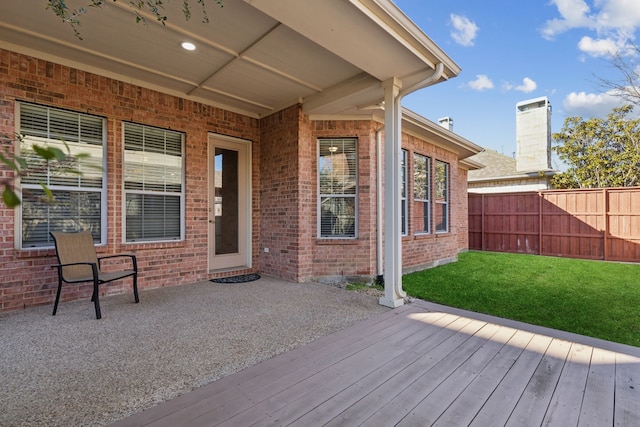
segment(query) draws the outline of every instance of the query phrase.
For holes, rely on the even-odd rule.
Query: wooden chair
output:
[[[137,261],[135,255],[126,254],[97,257],[92,235],[87,231],[75,233],[54,232],[50,233],[54,240],[58,260],[58,264],[54,265],[58,272],[58,287],[52,315],[56,315],[63,282],[70,283],[93,282],[93,292],[91,301],[94,302],[97,320],[101,318],[101,312],[99,302],[99,285],[105,283],[132,276],[135,303],[139,302],[137,283]],[[101,260],[120,257],[129,257],[132,269],[103,272],[100,267]]]

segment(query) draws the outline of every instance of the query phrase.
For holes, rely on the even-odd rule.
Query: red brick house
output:
[[[18,184],[36,195],[41,181],[47,182],[58,202],[51,206],[29,198],[15,211],[0,204],[0,311],[53,302],[56,280],[50,230],[91,230],[99,254],[134,253],[138,256],[141,289],[188,284],[216,277],[255,272],[295,281],[385,278],[385,296],[380,302],[393,307],[402,304],[401,273],[456,259],[458,252],[467,248],[467,172],[475,163],[464,161],[481,148],[399,105],[404,94],[456,77],[460,68],[390,1],[225,0],[223,9],[209,6],[210,24],[184,20],[180,1],[168,2],[166,26],[147,16],[147,25],[137,24],[127,1],[111,3],[82,15],[81,40],[37,0],[3,3],[0,23],[0,132],[25,136],[20,153],[27,157],[31,143],[68,144],[72,151],[91,153],[90,161],[102,168],[82,164],[83,174],[75,177],[51,169]],[[64,287],[62,300],[90,297],[91,285]],[[108,294],[129,291],[129,282],[106,285],[101,291]],[[183,50],[181,42],[193,43],[195,51]],[[5,167],[0,176],[13,176]]]

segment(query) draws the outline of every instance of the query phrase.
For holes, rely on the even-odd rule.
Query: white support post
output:
[[[400,94],[401,84],[400,80],[393,78],[382,83],[385,94],[384,171],[384,279],[385,295],[378,301],[382,305],[393,308],[403,305],[406,295],[402,289],[402,252],[401,219],[401,175],[400,171],[401,151],[401,123]]]

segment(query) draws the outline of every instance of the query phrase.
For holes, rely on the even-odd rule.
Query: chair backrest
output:
[[[75,233],[51,232],[51,234],[54,239],[58,261],[61,264],[84,262],[94,263],[98,266],[98,261],[92,236],[90,232],[85,231]],[[63,280],[69,282],[88,280],[92,280],[92,270],[90,266],[86,265],[80,265],[78,266],[70,266],[62,268],[62,272]]]

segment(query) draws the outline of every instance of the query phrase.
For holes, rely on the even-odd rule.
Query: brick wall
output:
[[[376,211],[376,175],[375,138],[376,130],[382,126],[378,123],[367,120],[360,121],[356,120],[334,121],[315,121],[311,123],[312,130],[309,141],[305,143],[314,154],[308,167],[310,183],[308,199],[313,201],[308,217],[312,220],[308,229],[312,251],[304,261],[308,263],[313,262],[312,274],[314,278],[332,278],[356,276],[371,277],[375,275],[376,267],[375,225]],[[318,220],[317,201],[318,179],[317,138],[343,138],[353,137],[357,138],[358,160],[358,222],[357,239],[319,239],[317,228]]]
[[[458,190],[454,196],[455,210],[453,220],[457,226],[458,251],[465,251],[469,249],[469,240],[468,201],[467,184],[468,170],[460,168],[459,167],[457,179]]]
[[[141,289],[191,283],[211,277],[207,270],[208,260],[207,231],[208,227],[207,168],[207,140],[209,131],[253,141],[254,153],[259,153],[259,121],[255,119],[130,84],[4,50],[0,51],[0,131],[13,135],[15,120],[14,112],[16,99],[98,115],[107,118],[107,156],[108,192],[107,245],[98,249],[99,255],[134,251],[138,257],[140,272],[140,285]],[[123,244],[122,231],[122,120],[185,132],[186,190],[186,238],[184,242],[166,243]],[[4,311],[53,302],[57,280],[50,265],[54,263],[54,250],[14,250],[14,212],[0,203],[0,270],[2,277],[0,284],[0,310]],[[90,296],[90,285],[65,285],[61,299],[67,300]],[[102,288],[104,293],[131,292],[130,280],[109,284]],[[256,189],[260,188],[259,175],[254,172],[253,181],[254,224],[258,221],[257,213],[260,205]],[[253,172],[260,171],[260,155],[253,155]],[[258,234],[254,233],[254,260],[257,260]],[[1,177],[10,175],[6,169],[0,168]]]
[[[435,233],[435,223],[433,219],[433,204],[431,211],[431,234],[416,234],[413,215],[409,215],[408,235],[403,238],[403,272],[412,271],[457,259],[457,254],[459,250],[459,238],[460,232],[467,236],[466,204],[466,174],[459,169],[457,155],[452,152],[410,135],[403,135],[403,148],[408,150],[407,174],[408,180],[409,212],[412,212],[413,186],[413,154],[417,153],[431,158],[431,187],[433,200],[433,179],[435,175],[435,161],[440,160],[449,163],[449,233]],[[462,181],[464,175],[465,182]]]
[[[208,270],[208,134],[215,133],[252,141],[252,256],[254,269],[266,274],[301,282],[320,278],[371,277],[376,276],[376,133],[383,125],[373,120],[311,121],[298,104],[259,120],[130,84],[0,49],[0,131],[10,134],[14,132],[16,101],[25,101],[99,115],[107,119],[107,156],[108,192],[107,245],[97,248],[100,255],[126,252],[138,255],[141,289],[186,284],[214,277]],[[122,124],[124,120],[185,132],[186,238],[183,242],[123,244],[122,203]],[[358,139],[358,239],[319,239],[317,235],[317,139],[324,137],[354,137]],[[403,238],[403,265],[409,270],[455,259],[458,250],[467,247],[467,216],[466,171],[459,170],[456,154],[413,136],[403,135],[403,147],[409,150],[408,178],[412,176],[412,157],[415,152],[450,163],[450,233],[415,236],[411,215],[408,236]],[[14,248],[14,211],[0,204],[0,312],[53,302],[57,279],[52,265],[55,257],[54,250],[18,250]],[[91,291],[90,284],[65,285],[62,300],[89,298]],[[106,285],[101,292],[108,294],[130,292],[129,280]],[[11,177],[11,172],[0,166],[0,177]],[[409,179],[408,195],[412,194],[412,180]]]
[[[260,197],[261,201],[260,212],[260,247],[259,268],[262,272],[291,280],[304,281],[299,270],[301,252],[300,243],[300,227],[301,217],[299,209],[300,201],[300,191],[297,177],[300,172],[298,161],[299,152],[298,139],[302,114],[300,106],[294,106],[264,118],[261,122],[261,161],[260,176],[261,180]]]

